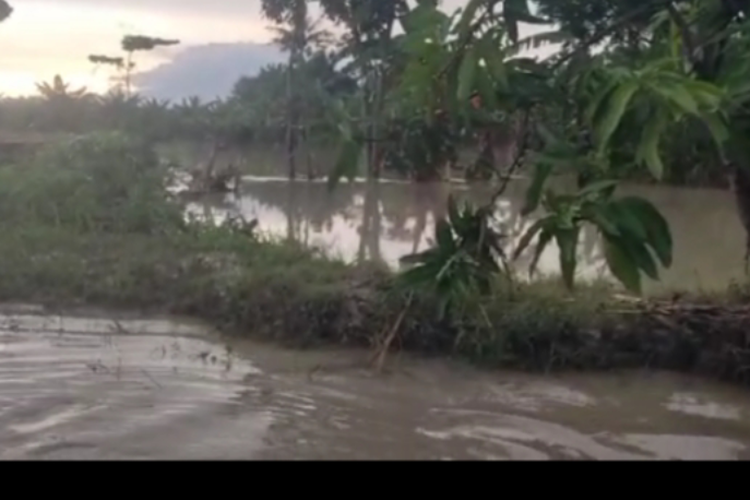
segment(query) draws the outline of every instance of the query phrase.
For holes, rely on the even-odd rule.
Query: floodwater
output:
[[[19,309],[0,315],[0,460],[74,459],[333,459],[536,460],[564,459],[631,460],[742,460],[750,458],[750,397],[745,390],[678,375],[637,373],[549,376],[483,372],[442,361],[412,359],[395,355],[389,361],[390,371],[377,376],[363,367],[365,353],[350,351],[290,351],[244,341],[225,342],[201,325],[168,319],[106,319],[105,315],[66,317]]]
[[[484,202],[489,199],[490,189],[459,184],[422,185],[394,182],[342,184],[330,193],[323,182],[298,181],[294,184],[282,179],[250,178],[244,182],[239,198],[232,195],[210,198],[189,206],[192,213],[220,218],[228,214],[241,214],[247,219],[258,218],[261,230],[280,237],[292,238],[348,260],[378,259],[396,267],[401,256],[428,248],[433,235],[435,219],[443,216],[448,196],[452,194],[460,201]],[[732,194],[726,190],[624,185],[618,191],[618,195],[639,195],[653,202],[670,223],[674,241],[674,261],[671,268],[663,271],[659,282],[649,281],[644,284],[645,293],[684,290],[716,291],[724,289],[734,281],[744,279],[743,259],[745,236],[737,215]],[[534,221],[534,216],[521,217],[527,181],[512,181],[497,205],[497,222],[507,237],[507,249],[511,253],[524,232]],[[583,234],[579,249],[578,279],[610,279],[596,231],[589,227]],[[555,274],[559,268],[557,247],[552,243],[543,254],[539,263],[540,274]],[[515,265],[522,271],[527,271],[531,251],[527,251]]]

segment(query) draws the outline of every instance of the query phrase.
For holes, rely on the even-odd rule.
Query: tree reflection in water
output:
[[[472,186],[437,183],[420,184],[389,182],[363,182],[345,183],[330,192],[324,182],[270,180],[244,183],[240,202],[233,205],[225,198],[219,211],[226,211],[229,205],[242,212],[245,219],[258,218],[261,230],[307,245],[325,245],[326,249],[351,261],[375,260],[398,266],[398,257],[425,249],[432,239],[435,221],[445,216],[448,197],[452,194],[458,202],[482,203],[491,197],[491,190],[487,185]],[[525,187],[522,182],[514,182],[509,185],[505,195],[497,202],[494,226],[507,236],[505,251],[510,255],[523,232],[532,223],[534,218],[521,216]],[[595,231],[585,230],[580,248],[581,268],[589,274],[605,267]],[[556,249],[552,248],[539,266],[548,271],[556,269]],[[525,273],[531,258],[531,252],[526,252],[514,266]],[[216,199],[210,199],[206,202],[216,207]]]

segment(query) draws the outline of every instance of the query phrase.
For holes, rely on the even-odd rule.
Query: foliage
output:
[[[157,47],[176,45],[180,43],[179,40],[171,39],[165,39],[157,37],[153,37],[138,35],[127,35],[122,38],[121,44],[123,51],[127,52],[144,51],[150,51]]]
[[[525,124],[516,145],[516,156],[533,175],[526,213],[534,211],[542,198],[545,214],[526,234],[517,252],[521,252],[539,235],[534,262],[552,240],[559,247],[564,284],[573,288],[578,237],[582,224],[595,224],[603,237],[610,271],[630,290],[640,292],[641,272],[656,280],[659,272],[652,251],[662,266],[671,265],[671,237],[666,222],[647,201],[633,198],[611,199],[617,180],[642,169],[658,181],[670,174],[668,168],[693,168],[678,165],[691,155],[704,163],[722,167],[727,161],[746,162],[746,112],[748,68],[741,47],[747,48],[745,6],[741,1],[733,7],[717,2],[634,2],[627,0],[597,0],[589,2],[540,2],[534,15],[526,0],[505,1],[499,14],[496,1],[472,0],[450,17],[436,8],[435,2],[422,2],[399,18],[405,33],[400,40],[400,84],[385,97],[409,124],[422,119],[431,124],[436,111],[455,125],[481,129],[519,121]],[[351,176],[358,144],[372,140],[349,116],[349,124],[341,127],[348,160],[342,159],[331,183],[339,176]],[[560,52],[544,61],[532,61],[517,56],[519,49],[546,40],[563,41]],[[578,193],[560,194],[545,191],[545,181],[556,174],[575,174],[580,182]],[[560,29],[528,40],[518,36],[518,21],[541,22],[557,22]],[[677,130],[681,138],[703,135],[690,143],[703,149],[687,149],[682,141],[667,139]],[[405,140],[394,147],[403,160],[416,155]],[[411,133],[425,143],[428,136]],[[482,103],[472,110],[470,99]]]
[[[124,57],[115,57],[103,55],[93,54],[88,56],[88,60],[93,64],[101,64],[112,65],[118,67],[123,67],[124,63]]]
[[[490,164],[493,177],[502,181],[492,201],[502,194],[506,169],[524,168],[532,177],[526,214],[542,208],[541,220],[525,236],[520,252],[538,236],[536,255],[552,241],[561,249],[561,269],[565,285],[573,287],[577,236],[583,224],[595,224],[605,241],[611,271],[631,290],[638,291],[642,272],[652,278],[658,277],[657,263],[670,266],[671,238],[663,219],[647,202],[612,198],[617,179],[650,176],[655,182],[709,173],[718,180],[730,165],[748,166],[749,85],[747,2],[597,0],[566,2],[514,0],[472,0],[450,15],[439,9],[436,1],[421,1],[412,6],[401,0],[323,0],[320,5],[326,18],[344,29],[335,53],[311,50],[327,37],[308,16],[307,3],[301,0],[266,0],[261,4],[264,15],[278,25],[279,42],[291,53],[287,67],[268,67],[257,76],[239,81],[231,98],[214,104],[190,100],[175,106],[113,94],[106,101],[68,92],[61,81],[41,89],[48,97],[65,95],[65,108],[54,121],[46,113],[18,123],[52,126],[66,116],[79,127],[138,130],[155,137],[171,133],[191,137],[214,136],[280,140],[284,134],[291,154],[299,137],[311,133],[339,132],[341,154],[328,183],[356,175],[364,156],[373,177],[384,166],[420,180],[435,180],[439,167],[456,161],[458,149],[478,136],[486,138],[499,131],[512,131],[513,160],[507,165]],[[578,178],[578,193],[552,193],[545,189],[548,178],[568,173]],[[125,37],[122,47],[128,52],[176,42],[146,37]],[[523,49],[558,42],[560,51],[548,58],[534,61],[521,55]],[[529,37],[520,36],[521,23],[548,24],[549,31]],[[123,59],[91,55],[91,62],[122,67]],[[475,214],[492,214],[492,206],[477,209]],[[29,99],[28,109],[43,104]],[[304,79],[316,85],[292,85]]]
[[[52,84],[45,82],[37,83],[36,85],[37,89],[42,96],[48,100],[61,99],[79,99],[86,96],[87,90],[85,87],[75,90],[70,90],[70,84],[64,82],[60,75],[55,75]]]
[[[151,234],[157,232],[179,230],[183,224],[182,208],[166,196],[167,173],[150,145],[117,133],[102,133],[88,135],[53,145],[40,152],[31,165],[7,166],[0,170],[0,191],[0,216],[4,224],[33,225],[40,224],[63,228],[76,232],[137,232]]]
[[[502,271],[497,260],[506,261],[502,244],[503,236],[494,231],[488,224],[486,214],[479,212],[467,205],[459,208],[452,197],[448,202],[448,218],[436,222],[435,235],[435,246],[423,252],[402,258],[402,263],[414,265],[399,276],[402,283],[410,288],[422,288],[435,293],[439,299],[440,317],[444,317],[451,306],[463,306],[469,298],[488,295],[492,290],[496,275]]]
[[[125,93],[117,88],[104,95],[89,94],[85,89],[74,89],[61,77],[38,85],[40,96],[0,99],[0,129],[19,133],[38,132],[65,132],[84,133],[103,130],[124,132],[130,135],[142,135],[159,141],[180,140],[203,140],[209,136],[220,136],[228,142],[243,144],[256,140],[264,145],[280,142],[286,125],[285,100],[285,70],[276,64],[262,68],[258,75],[239,79],[232,94],[225,99],[208,102],[193,98],[177,102],[159,101]],[[321,52],[313,55],[298,68],[299,78],[319,84],[299,88],[306,125],[313,140],[324,139],[333,130],[326,118],[325,101],[319,96],[318,85],[335,97],[354,94],[358,86],[351,77],[336,69],[336,60],[332,55]],[[90,57],[103,65],[110,59],[115,65],[123,58]]]
[[[418,182],[423,181],[440,180],[436,167],[457,161],[458,156],[457,145],[460,139],[456,137],[458,133],[450,122],[438,119],[427,122],[421,117],[415,117],[410,119],[393,120],[386,123],[384,127],[391,140],[383,144],[383,165],[385,169],[395,171]]]
[[[543,204],[547,214],[532,225],[522,237],[515,252],[516,258],[526,249],[534,237],[539,237],[530,267],[530,273],[534,272],[540,256],[550,242],[555,241],[559,249],[559,258],[563,279],[567,287],[573,288],[576,265],[576,255],[581,225],[587,222],[597,227],[604,240],[605,257],[611,273],[632,292],[641,293],[641,271],[653,279],[658,279],[658,270],[652,252],[656,255],[662,266],[669,267],[672,260],[672,239],[667,223],[651,203],[639,197],[612,198],[617,182],[613,181],[603,181],[588,185],[572,195],[559,195],[548,189],[544,196]]]

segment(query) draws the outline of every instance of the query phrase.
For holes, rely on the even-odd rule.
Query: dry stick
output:
[[[491,210],[494,207],[497,200],[505,191],[516,170],[519,168],[527,150],[529,145],[529,141],[530,133],[529,128],[530,116],[532,109],[530,109],[524,112],[522,124],[522,139],[516,152],[515,151],[513,162],[504,176],[502,177],[500,186],[495,192],[488,203],[487,208]]]
[[[388,352],[392,343],[395,339],[401,325],[412,303],[413,297],[413,293],[410,293],[407,299],[407,302],[397,318],[384,342],[375,353],[371,359],[370,364],[375,363],[377,372],[381,372]]]

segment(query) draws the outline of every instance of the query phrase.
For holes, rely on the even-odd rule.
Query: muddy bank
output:
[[[582,283],[573,295],[561,290],[558,280],[527,283],[514,279],[513,287],[500,275],[490,295],[461,297],[460,306],[440,316],[440,299],[420,289],[405,314],[407,292],[392,272],[377,264],[380,232],[385,228],[397,234],[409,226],[405,218],[393,226],[380,216],[378,197],[364,196],[361,215],[348,214],[363,224],[359,252],[367,263],[352,265],[314,250],[299,238],[298,210],[290,206],[286,240],[265,238],[261,219],[259,231],[247,231],[236,224],[186,221],[184,205],[165,193],[169,177],[150,146],[119,134],[104,134],[57,146],[39,157],[33,169],[19,166],[0,169],[0,222],[3,235],[0,242],[0,301],[22,301],[66,308],[83,305],[177,313],[201,319],[240,338],[257,337],[305,347],[327,345],[370,347],[379,343],[403,314],[392,347],[421,354],[453,356],[492,368],[520,368],[547,372],[564,369],[602,369],[647,367],[696,372],[747,385],[748,358],[745,334],[748,330],[747,293],[723,294],[716,306],[706,308],[706,296],[691,302],[635,304],[615,299],[612,288]],[[428,226],[426,210],[417,210],[418,223],[411,236],[417,247]],[[305,210],[311,223],[327,225],[329,210],[323,205],[319,211]],[[393,217],[410,214],[392,205]],[[350,204],[345,197],[340,208],[346,212]],[[518,213],[511,219],[526,224]],[[271,184],[263,188],[272,194]]]
[[[406,304],[404,294],[395,287],[392,273],[376,267],[351,266],[318,256],[298,247],[220,233],[204,239],[192,234],[164,237],[132,235],[72,234],[62,231],[17,234],[1,243],[0,301],[23,301],[61,308],[84,305],[184,315],[209,322],[223,332],[241,338],[252,337],[300,347],[331,345],[373,347],[393,325]],[[584,285],[572,296],[561,291],[557,281],[520,285],[471,302],[483,308],[482,314],[472,310],[440,319],[437,299],[423,293],[416,297],[398,330],[393,349],[428,355],[453,356],[494,370],[511,368],[547,372],[561,370],[602,370],[645,367],[695,373],[748,386],[750,367],[748,293],[740,288],[720,296],[688,298],[665,302],[652,299],[642,302],[618,299],[611,289]]]
[[[0,459],[322,459],[547,460],[551,459],[642,460],[742,460],[750,458],[750,400],[744,390],[687,376],[648,372],[614,372],[609,374],[544,376],[478,371],[461,364],[399,356],[387,374],[376,375],[364,368],[361,351],[322,349],[308,352],[285,350],[245,340],[222,339],[200,324],[175,322],[168,318],[131,320],[119,313],[116,322],[99,313],[96,317],[40,315],[29,309],[0,317]]]
[[[625,298],[594,289],[571,296],[541,291],[539,286],[522,286],[508,294],[499,294],[481,303],[484,313],[439,318],[437,300],[425,295],[415,298],[396,333],[394,348],[420,354],[457,357],[488,368],[501,369],[513,368],[538,372],[646,368],[698,374],[746,386],[750,384],[750,308],[744,292],[723,296],[717,301],[708,297],[673,299],[668,301]],[[261,290],[247,290],[241,295],[245,301],[236,310],[227,302],[220,308],[221,298],[173,310],[211,320],[229,334],[243,336],[249,334],[298,347],[309,347],[329,344],[372,347],[378,345],[392,328],[406,303],[406,299],[393,291],[390,277],[376,273],[351,278],[345,285],[310,295],[266,283]]]

